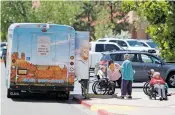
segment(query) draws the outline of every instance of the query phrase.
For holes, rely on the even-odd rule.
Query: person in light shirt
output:
[[[109,79],[110,80],[114,82],[116,85],[116,81],[118,85],[121,89],[121,79],[120,66],[119,64],[114,64],[114,63],[111,59],[108,64],[107,76]]]
[[[100,66],[100,69],[97,73],[98,79],[106,78],[105,73],[106,72],[106,68],[104,66]]]

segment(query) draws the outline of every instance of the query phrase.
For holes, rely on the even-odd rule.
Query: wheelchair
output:
[[[158,93],[154,87],[155,86],[150,86],[150,88],[148,90],[148,95],[150,99],[154,98],[156,101],[156,97],[158,97]],[[166,97],[164,98],[167,98],[167,88],[165,88],[165,95]]]
[[[93,94],[100,95],[113,95],[115,92],[115,84],[112,80],[111,82],[108,78],[100,78],[97,74],[96,78],[97,76],[97,81],[94,82],[92,86],[92,91],[95,93]]]
[[[150,85],[149,83],[152,77],[151,71],[148,71],[148,76],[149,80],[144,84],[143,88],[143,92],[148,96],[149,96],[150,99],[154,98],[156,100],[157,95],[158,97],[158,93],[155,89],[154,86]],[[166,99],[168,95],[166,94],[168,94],[168,90],[165,85],[165,89]]]

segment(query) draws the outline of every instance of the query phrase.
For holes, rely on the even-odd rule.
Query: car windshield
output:
[[[141,43],[135,40],[129,40],[127,41],[130,46],[135,47],[143,46]]]
[[[148,45],[152,48],[157,48],[157,44],[156,44],[153,42],[147,42]]]

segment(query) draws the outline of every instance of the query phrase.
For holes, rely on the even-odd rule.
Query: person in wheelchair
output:
[[[97,84],[93,86],[96,87],[96,85],[99,85],[101,87],[97,87],[105,92],[101,93],[104,94],[113,95],[115,92],[115,86],[114,82],[109,79],[106,75],[105,72],[106,74],[106,67],[104,66],[100,66],[100,70],[98,70],[97,74],[98,84]],[[94,88],[94,93],[97,94],[98,94],[97,91],[96,92]]]
[[[156,72],[154,71],[156,70],[152,69],[148,72],[149,80],[151,80],[151,78],[152,78],[154,73]],[[167,92],[167,96],[172,96],[170,95],[172,94],[168,93],[168,89],[169,87],[167,83],[165,81],[165,85]]]
[[[158,72],[154,72],[153,76],[150,81],[150,86],[154,87],[153,88],[153,90],[155,90],[158,94],[160,100],[167,100],[166,90],[165,81],[160,77],[160,73]]]
[[[100,66],[100,70],[98,70],[97,74],[97,78],[98,80],[104,78],[106,78],[105,71],[106,73],[106,68],[104,66]]]

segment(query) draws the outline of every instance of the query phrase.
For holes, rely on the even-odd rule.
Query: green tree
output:
[[[83,7],[82,5],[83,12],[78,16],[76,17],[77,21],[74,25],[75,28],[79,30],[89,30],[91,35],[91,40],[95,40],[99,38],[104,37],[107,35],[111,35],[115,34],[116,35],[119,33],[121,33],[121,30],[127,30],[128,26],[126,23],[126,22],[118,24],[117,21],[123,18],[125,15],[122,11],[121,9],[122,5],[121,6],[121,1],[113,1],[115,2],[105,1],[85,1],[87,2],[83,2]],[[121,15],[116,15],[116,13],[118,13]]]
[[[25,23],[29,22],[34,23],[53,23],[62,24],[73,25],[73,22],[74,24],[76,20],[75,17],[82,11],[80,7],[82,3],[80,2],[74,2],[70,1],[66,2],[60,1],[51,1],[53,2],[45,1],[41,1],[41,4],[39,8],[35,10],[33,9],[32,8],[32,2],[30,1],[1,1],[1,40],[6,40],[6,37],[8,29],[11,23]]]
[[[137,2],[132,1],[128,2],[123,2],[123,10],[128,11],[135,10],[140,17],[141,20],[144,20],[148,22],[147,28],[146,31],[151,37],[158,45],[160,49],[161,55],[165,60],[170,61],[174,60],[175,61],[175,21],[175,2],[157,1],[152,2],[150,1],[141,1]]]

